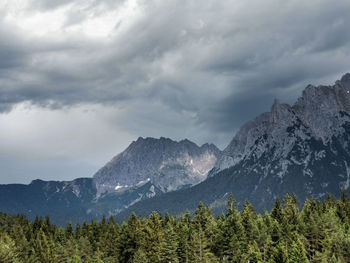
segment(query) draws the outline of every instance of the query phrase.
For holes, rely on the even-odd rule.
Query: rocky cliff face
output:
[[[205,144],[200,147],[188,140],[177,142],[164,138],[157,139],[151,138],[140,138],[129,146],[126,150],[115,157],[95,174],[94,178],[79,178],[72,181],[49,181],[35,180],[28,185],[15,184],[5,185],[0,185],[0,210],[12,214],[22,213],[33,219],[36,215],[41,216],[49,215],[53,221],[60,225],[64,225],[69,220],[75,223],[110,215],[114,215],[143,200],[158,196],[166,192],[192,186],[206,179],[208,171],[212,169],[221,152],[213,144]]]
[[[200,201],[209,205],[218,213],[225,205],[228,194],[233,193],[240,207],[247,198],[259,212],[271,208],[275,198],[295,193],[301,203],[307,198],[323,198],[329,193],[339,196],[342,187],[350,193],[350,74],[346,74],[332,86],[307,86],[300,97],[293,106],[282,104],[276,99],[269,112],[264,113],[243,125],[223,152],[206,180],[201,183],[190,188],[165,194],[158,198],[150,199],[136,204],[120,214],[121,218],[133,211],[145,214],[155,210],[162,212],[166,211],[177,214],[182,212],[186,209],[194,210]]]
[[[327,171],[314,173],[313,164],[322,162],[323,166],[327,166],[326,170],[338,168],[334,175],[345,179],[340,184],[349,188],[349,175],[350,155],[349,139],[350,131],[350,74],[346,74],[332,86],[307,86],[302,95],[293,106],[282,104],[275,100],[270,112],[262,114],[242,127],[224,151],[222,156],[216,163],[211,175],[249,160],[255,160],[250,169],[257,170],[265,176],[278,176],[282,180],[285,175],[289,173],[293,166],[299,166],[301,173],[307,176],[320,176]],[[321,182],[325,185],[331,182]],[[332,181],[332,177],[326,180]]]
[[[294,105],[282,104],[276,99],[269,112],[264,113],[242,126],[225,150],[221,152],[213,145],[206,144],[200,147],[187,140],[176,142],[169,139],[140,138],[129,146],[126,150],[115,157],[95,174],[94,178],[79,179],[69,182],[52,182],[34,181],[29,185],[0,185],[0,210],[10,213],[24,213],[30,216],[50,214],[59,223],[67,220],[78,221],[99,217],[104,214],[109,215],[118,214],[127,216],[133,211],[146,215],[155,210],[162,212],[167,211],[178,214],[188,209],[193,210],[201,200],[217,211],[225,205],[228,193],[232,192],[240,205],[248,198],[259,211],[271,208],[276,196],[282,197],[288,193],[296,193],[300,201],[311,197],[322,198],[328,193],[339,194],[342,187],[350,191],[350,74],[346,74],[332,86],[307,86]]]
[[[221,153],[219,149],[212,144],[205,144],[200,147],[188,140],[184,140],[177,142],[167,138],[163,138],[158,139],[152,138],[140,138],[136,141],[132,142],[130,146],[124,151],[116,156],[96,173],[94,177],[99,194],[106,192],[112,192],[150,182],[163,192],[173,191],[188,186],[192,186],[206,179],[208,171],[212,169],[214,165]]]

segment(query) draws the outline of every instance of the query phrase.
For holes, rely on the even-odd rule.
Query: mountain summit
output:
[[[69,182],[48,182],[36,181],[27,186],[19,185],[0,185],[0,209],[6,212],[44,215],[49,213],[54,219],[66,220],[71,219],[97,218],[104,214],[109,215],[119,214],[119,218],[125,219],[132,212],[148,214],[154,211],[176,213],[180,213],[187,209],[194,210],[200,201],[210,205],[217,213],[225,206],[228,194],[232,192],[240,207],[247,198],[259,211],[271,208],[276,197],[296,193],[301,202],[308,198],[323,198],[329,193],[338,195],[342,188],[350,191],[350,74],[346,74],[332,86],[318,86],[308,85],[293,106],[275,100],[270,110],[243,125],[223,152],[210,143],[199,146],[187,139],[177,142],[167,138],[139,138],[130,144],[126,150],[116,156],[96,173],[93,178],[79,179]]]
[[[214,144],[205,144],[200,147],[187,139],[177,142],[170,139],[161,137],[160,139],[139,137],[136,141],[132,142],[126,150],[116,156],[96,173],[93,178],[82,178],[67,182],[35,180],[28,185],[13,184],[9,185],[0,185],[0,210],[12,214],[23,213],[32,218],[38,215],[44,216],[49,214],[52,220],[59,224],[63,225],[69,220],[76,222],[102,217],[102,215],[114,215],[136,203],[171,191],[196,185],[206,179],[208,174],[222,153]]]
[[[309,166],[315,162],[322,162],[328,168],[336,166],[340,169],[337,173],[348,178],[348,172],[346,168],[350,162],[349,134],[350,120],[350,79],[350,74],[346,74],[333,86],[307,86],[301,96],[293,106],[286,104],[281,104],[276,99],[269,113],[264,113],[242,126],[231,142],[223,152],[222,156],[216,164],[212,175],[242,162],[255,161],[254,168],[260,170],[262,174],[272,176],[277,173],[281,178],[290,171],[288,167],[296,165],[304,167],[301,173],[312,175],[313,171]],[[258,165],[262,157],[267,158],[265,165]],[[325,163],[331,156],[335,158],[334,162]],[[271,162],[275,163],[272,167]],[[347,186],[346,182],[342,184]]]
[[[301,201],[311,197],[318,198],[325,197],[328,192],[338,196],[342,188],[350,191],[350,74],[346,74],[332,86],[318,86],[308,85],[294,105],[283,104],[275,100],[269,112],[264,113],[243,125],[223,152],[206,180],[192,188],[163,195],[161,198],[146,201],[133,206],[127,212],[134,211],[146,214],[154,210],[178,213],[182,212],[186,209],[194,209],[201,200],[218,211],[225,205],[228,194],[232,192],[241,206],[246,198],[259,210],[271,208],[275,198],[295,193]],[[164,203],[174,204],[171,208],[164,207]]]
[[[173,191],[188,186],[192,186],[201,182],[206,179],[208,173],[212,168],[221,154],[220,150],[213,144],[205,144],[200,147],[187,139],[177,142],[167,138],[161,137],[160,139],[139,137],[136,141],[132,142],[126,150],[116,156],[96,173],[94,177],[98,191],[98,193],[109,192],[128,187],[135,186],[149,181],[163,192]]]

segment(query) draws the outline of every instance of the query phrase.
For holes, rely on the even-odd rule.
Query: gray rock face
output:
[[[173,191],[188,186],[192,186],[206,179],[208,173],[213,167],[218,158],[221,154],[220,150],[212,144],[205,144],[200,147],[188,140],[184,140],[177,142],[170,139],[161,137],[160,139],[139,137],[137,141],[132,142],[130,146],[124,151],[116,156],[96,173],[94,177],[98,191],[98,195],[107,191],[108,192],[118,191],[123,189],[140,185],[150,182],[163,192]]]
[[[68,220],[75,223],[102,217],[102,215],[114,215],[143,200],[149,199],[170,191],[195,185],[207,178],[208,171],[213,167],[221,152],[214,145],[205,144],[200,147],[187,140],[177,142],[164,138],[157,139],[149,138],[140,138],[129,146],[126,150],[115,157],[95,174],[94,178],[79,178],[72,181],[49,181],[35,180],[28,185],[13,184],[7,185],[0,185],[0,210],[13,214],[22,213],[32,219],[37,215],[42,216],[49,215],[53,221],[60,225],[65,225]]]
[[[334,175],[342,179],[338,187],[344,186],[347,190],[350,184],[350,146],[350,74],[346,74],[332,86],[307,86],[302,95],[293,106],[282,104],[275,100],[270,112],[264,113],[242,126],[231,142],[223,152],[222,156],[218,160],[210,176],[231,167],[244,165],[240,169],[241,173],[246,172],[257,171],[265,176],[276,176],[283,180],[284,176],[294,170],[311,177],[315,175],[314,163],[322,163],[326,170],[317,172],[318,175],[332,171]],[[329,185],[331,178],[324,179],[323,185]]]
[[[346,74],[332,86],[308,86],[293,106],[279,103],[276,99],[269,112],[264,113],[243,125],[223,152],[206,180],[190,188],[164,194],[160,198],[147,199],[135,204],[117,215],[122,219],[132,211],[146,215],[153,211],[167,212],[177,214],[182,213],[186,210],[194,211],[200,201],[207,204],[219,215],[225,209],[229,193],[233,193],[239,207],[241,208],[247,198],[260,213],[265,209],[271,209],[277,196],[282,198],[287,194],[296,194],[301,205],[306,198],[324,198],[329,193],[339,197],[342,187],[350,194],[350,74]]]

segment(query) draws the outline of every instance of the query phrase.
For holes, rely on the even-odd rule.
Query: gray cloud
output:
[[[96,6],[101,6],[110,8],[120,4],[120,2],[124,2],[122,0],[118,1],[119,0],[106,0],[102,1],[94,0],[74,0],[76,1],[68,0],[52,0],[48,1],[44,0],[31,0],[30,3],[30,9],[35,10],[46,11],[55,9],[63,7],[69,4],[75,4],[82,5],[86,11],[86,9],[89,9],[96,8]]]
[[[0,111],[10,115],[12,106],[25,102],[44,108],[61,109],[77,107],[81,105],[99,105],[112,109],[113,114],[106,120],[132,137],[143,136],[167,136],[177,139],[187,137],[199,143],[213,142],[224,148],[241,124],[260,113],[269,109],[274,97],[292,104],[307,84],[331,84],[344,73],[349,71],[350,46],[348,30],[350,26],[350,3],[346,0],[340,0],[333,3],[325,0],[305,1],[284,1],[270,0],[262,2],[257,0],[239,1],[151,1],[139,0],[125,15],[118,13],[111,17],[112,30],[104,37],[95,37],[74,28],[108,15],[108,12],[124,8],[133,1],[33,1],[26,9],[28,16],[40,12],[45,13],[66,8],[64,20],[56,35],[52,33],[37,35],[10,24],[5,18],[0,20]],[[88,30],[100,30],[97,24]],[[7,9],[3,9],[0,13],[5,17]]]

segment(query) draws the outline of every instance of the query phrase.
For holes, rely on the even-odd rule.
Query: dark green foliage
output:
[[[301,241],[297,238],[297,240],[292,243],[292,247],[291,245],[289,256],[290,254],[289,261],[291,263],[305,263],[309,262],[306,256],[306,252],[304,247]]]
[[[147,219],[132,214],[128,221],[119,226],[111,216],[108,220],[104,216],[99,223],[95,220],[74,226],[69,221],[64,228],[60,228],[51,223],[49,217],[38,217],[32,222],[21,216],[10,216],[0,212],[0,262],[25,262],[56,263],[61,262],[78,263],[83,262],[106,263],[148,263],[196,263],[233,262],[268,263],[350,262],[350,200],[344,190],[339,200],[330,195],[325,201],[313,200],[306,200],[300,212],[296,196],[286,195],[282,202],[277,198],[270,213],[258,214],[251,203],[245,202],[240,213],[234,198],[230,195],[225,213],[216,218],[210,208],[200,203],[192,216],[188,212],[177,218],[168,214],[164,216],[154,211]]]

